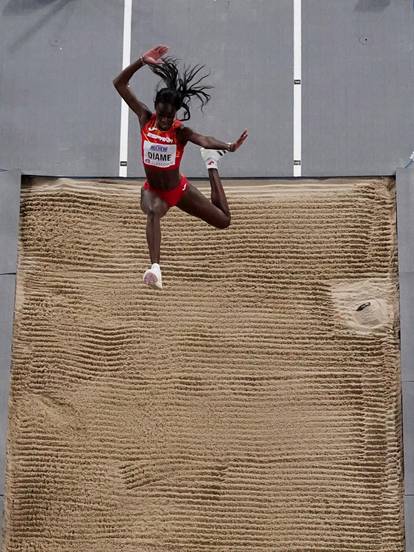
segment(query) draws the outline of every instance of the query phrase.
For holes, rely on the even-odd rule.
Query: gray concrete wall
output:
[[[21,175],[19,171],[0,172],[0,549],[3,519],[3,510],[5,486],[5,468],[8,421],[8,403],[11,375],[12,342],[14,314],[19,224]]]
[[[227,142],[236,139],[245,128],[249,128],[250,136],[248,142],[237,154],[228,157],[221,163],[220,171],[223,176],[288,176],[292,174],[293,137],[292,117],[293,101],[293,42],[292,38],[293,20],[292,0],[173,0],[153,0],[149,2],[134,2],[132,26],[132,52],[135,58],[154,44],[161,43],[171,46],[170,54],[181,59],[187,64],[204,64],[212,71],[208,83],[214,86],[210,102],[202,114],[196,101],[193,105],[191,120],[186,124],[200,133],[214,136]],[[153,108],[154,89],[159,80],[147,67],[130,81],[133,88],[149,107]],[[189,144],[181,167],[186,175],[206,178],[207,174],[197,146]],[[134,116],[131,121],[129,140],[129,175],[143,175],[137,144],[138,125]]]
[[[398,244],[399,270],[400,280],[400,311],[401,333],[401,367],[402,389],[404,455],[405,509],[406,546],[406,552],[414,552],[414,350],[413,337],[414,319],[413,315],[414,309],[414,221],[412,215],[414,211],[414,168],[398,169],[396,173]]]
[[[27,173],[75,176],[117,176],[119,172],[119,137],[121,100],[112,86],[112,79],[121,70],[124,0],[0,0],[0,167],[7,169],[18,167]],[[397,166],[404,166],[414,146],[414,108],[411,97],[414,86],[414,8],[411,0],[307,0],[302,2],[302,176],[394,174]],[[211,69],[212,99],[203,116],[194,104],[191,125],[200,132],[231,140],[246,126],[250,131],[250,138],[244,149],[222,162],[223,176],[293,176],[293,0],[154,0],[147,2],[132,0],[132,59],[151,46],[161,42],[171,46],[171,53],[189,63],[204,63]],[[135,93],[151,107],[157,78],[146,67],[130,81]],[[143,176],[139,158],[139,136],[136,118],[131,113],[129,133],[129,176]],[[196,147],[190,145],[184,159],[183,170],[189,176],[206,176]]]
[[[302,70],[303,88],[302,146],[303,150],[302,175],[313,176],[335,175],[394,174],[396,167],[404,166],[410,154],[414,149],[414,105],[412,101],[414,86],[414,8],[412,0],[304,0],[302,10],[303,65]]]
[[[112,79],[118,70],[122,61],[123,0],[0,0],[0,139],[0,165],[3,169],[20,168],[27,173],[59,175],[117,174],[119,146],[120,104],[112,85]]]

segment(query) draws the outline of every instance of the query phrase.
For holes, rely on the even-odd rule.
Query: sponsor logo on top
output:
[[[166,137],[151,133],[152,132],[148,132],[147,135],[148,137],[156,139],[162,142],[169,143],[173,143],[174,141],[172,138],[168,137]]]

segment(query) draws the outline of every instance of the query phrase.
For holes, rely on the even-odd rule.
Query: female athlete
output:
[[[121,96],[138,117],[141,130],[141,146],[142,158],[147,179],[141,189],[141,208],[147,216],[146,234],[152,266],[144,273],[144,283],[162,289],[162,278],[160,266],[160,247],[161,239],[160,220],[171,207],[175,206],[217,228],[225,229],[230,223],[230,213],[227,201],[217,168],[217,160],[228,151],[235,152],[248,137],[247,128],[236,141],[227,143],[212,137],[197,133],[175,118],[177,111],[182,108],[185,112],[184,121],[190,119],[189,102],[193,96],[199,98],[202,109],[211,97],[206,91],[211,86],[204,86],[199,83],[208,75],[198,76],[203,67],[184,68],[184,72],[181,76],[177,67],[177,60],[170,58],[163,58],[168,50],[167,46],[159,45],[147,51],[137,60],[124,69],[112,82]],[[181,174],[179,168],[185,146],[188,141],[201,146],[201,155],[207,166],[211,187],[211,201],[206,197]],[[147,64],[154,74],[161,77],[165,84],[156,94],[154,104],[154,113],[134,95],[129,86],[129,81],[133,74]]]

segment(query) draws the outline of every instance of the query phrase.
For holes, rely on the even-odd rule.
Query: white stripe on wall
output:
[[[122,100],[121,113],[120,141],[119,176],[123,177],[127,177],[128,147],[128,130],[129,108],[125,101]],[[131,36],[132,14],[132,0],[124,0],[124,17],[123,40],[123,47],[122,70],[130,64],[131,50]]]
[[[301,155],[302,157],[302,108],[301,95],[302,87],[301,76],[302,64],[301,47],[302,43],[301,30],[301,4],[302,0],[294,0],[294,59],[294,80],[293,89],[294,93],[293,102],[293,113],[294,117],[293,134],[293,176],[302,176],[302,171],[301,167],[302,163]]]

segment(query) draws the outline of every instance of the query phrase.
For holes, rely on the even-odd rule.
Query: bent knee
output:
[[[168,210],[168,206],[164,206],[159,204],[150,204],[142,202],[141,204],[141,208],[144,213],[149,217],[152,219],[156,218],[160,218],[165,215]]]
[[[160,198],[156,196],[148,190],[141,190],[141,199],[140,203],[141,209],[145,214],[152,218],[161,217],[165,215],[169,208],[168,204]]]
[[[141,204],[141,208],[144,213],[145,214],[150,217],[153,218],[156,216],[157,216],[157,210],[154,206],[146,204]]]

